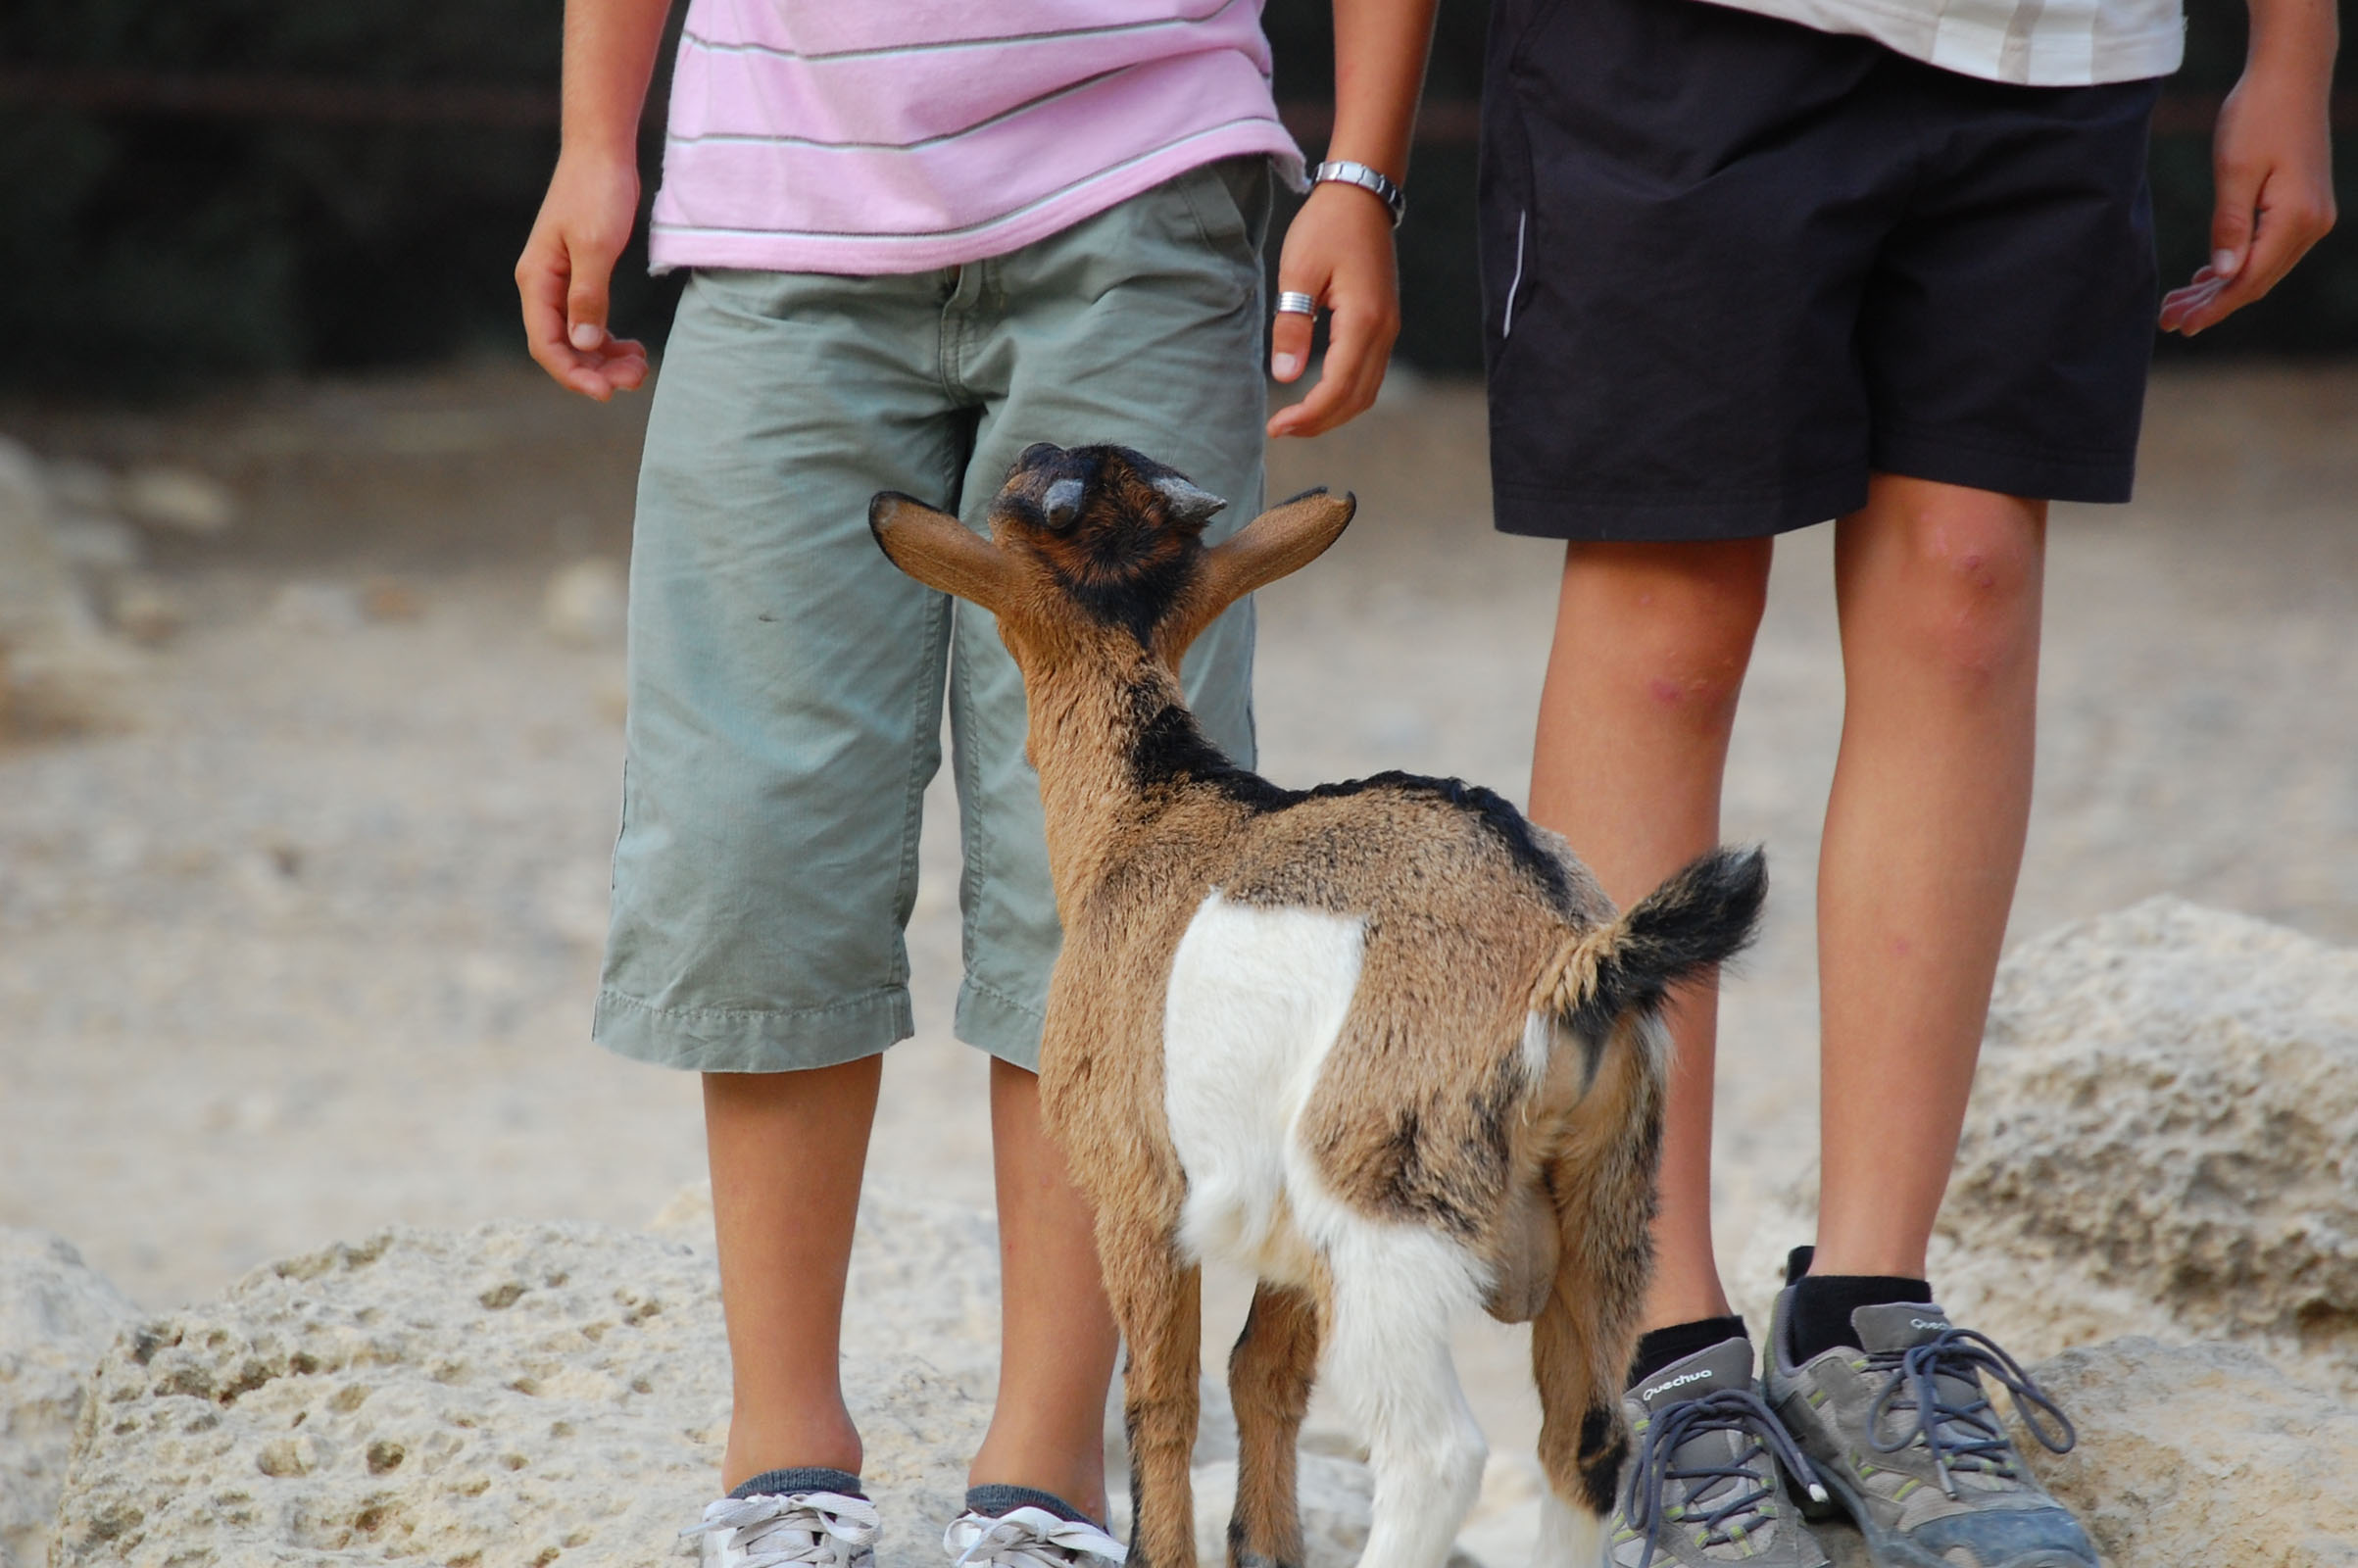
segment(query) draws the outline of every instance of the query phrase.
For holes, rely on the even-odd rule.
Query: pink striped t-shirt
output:
[[[862,274],[917,271],[1006,253],[1064,228],[1202,163],[1241,154],[1272,154],[1299,184],[1302,157],[1274,110],[1259,0],[691,0],[673,82],[663,180],[653,211],[650,257],[655,270],[701,266]]]

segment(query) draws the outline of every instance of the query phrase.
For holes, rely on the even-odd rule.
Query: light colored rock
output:
[[[52,528],[52,506],[40,463],[21,445],[0,436],[0,733],[39,734],[69,732],[120,722],[131,664],[126,655],[104,636]]]
[[[710,1498],[728,1415],[728,1362],[712,1253],[709,1187],[677,1196],[647,1234],[577,1225],[494,1224],[465,1233],[399,1231],[260,1268],[217,1301],[140,1323],[98,1365],[59,1516],[55,1568],[374,1562],[639,1564],[678,1551],[673,1536]],[[998,1263],[995,1229],[981,1214],[873,1193],[863,1200],[845,1320],[845,1388],[866,1448],[863,1477],[887,1517],[884,1568],[938,1568],[938,1533],[962,1500],[965,1463],[983,1436],[997,1374]],[[1301,1490],[1312,1568],[1348,1568],[1366,1537],[1372,1482],[1345,1435],[1305,1432]],[[1207,1381],[1196,1470],[1203,1562],[1218,1568],[1235,1483],[1235,1431],[1223,1390]],[[1117,1419],[1110,1424],[1112,1475],[1125,1474]]]
[[[2358,955],[2265,922],[2162,897],[2022,943],[2003,961],[1957,1166],[1928,1262],[1942,1304],[1956,1320],[1990,1333],[2026,1363],[2075,1346],[2135,1335],[2241,1342],[2320,1386],[2358,1396]],[[1787,1248],[1812,1235],[1815,1173],[1763,1201],[1728,1273],[1732,1298],[1756,1325],[1765,1325]]]
[[[2235,1340],[2346,1394],[2358,1391],[2358,955],[2257,920],[2161,898],[2027,942],[2007,957],[1999,976],[1985,1054],[1941,1228],[1943,1304],[1967,1321],[1991,1323],[2023,1356],[2130,1332]]]
[[[282,585],[271,600],[268,613],[272,624],[284,630],[313,635],[338,635],[361,627],[366,617],[359,592],[349,585],[322,581],[295,581]]]
[[[117,632],[145,647],[159,647],[172,640],[185,626],[189,615],[184,599],[171,584],[152,576],[137,573],[117,584],[109,600],[109,618]]]
[[[624,636],[627,585],[622,567],[608,559],[594,557],[582,559],[557,570],[548,581],[543,600],[543,623],[550,636],[565,645],[580,647],[618,647]]]
[[[114,503],[126,515],[143,526],[210,537],[228,530],[238,514],[235,498],[227,487],[209,476],[184,467],[158,466],[139,468],[121,478],[114,487]]]
[[[2227,1563],[2268,1564],[2272,1568],[2358,1568],[2358,1408],[2290,1380],[2249,1348],[2215,1342],[2172,1347],[2138,1336],[2067,1351],[2033,1368],[2035,1376],[2074,1417],[2081,1441],[2069,1454],[2054,1456],[2033,1444],[2023,1444],[2041,1480],[2084,1520],[2100,1550],[2118,1568],[2208,1568]]]
[[[35,1568],[46,1560],[47,1544],[90,1371],[116,1334],[138,1310],[63,1241],[39,1231],[0,1227],[0,1568]]]
[[[663,1237],[585,1226],[509,1224],[461,1233],[395,1232],[258,1269],[218,1301],[146,1322],[101,1364],[60,1518],[58,1565],[427,1560],[438,1563],[643,1564],[680,1549],[674,1535],[711,1497],[728,1410],[728,1362],[710,1250]],[[982,1217],[874,1198],[864,1204],[846,1330],[847,1393],[866,1442],[866,1478],[894,1523],[884,1562],[934,1564],[938,1529],[962,1494],[964,1462],[984,1428],[995,1348],[996,1247]]]

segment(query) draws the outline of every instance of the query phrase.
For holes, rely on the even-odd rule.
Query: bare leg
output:
[[[798,1072],[704,1075],[706,1118],[722,1295],[732,1362],[734,1407],[721,1474],[726,1489],[775,1467],[823,1466],[859,1473],[861,1444],[844,1403],[838,1370],[843,1299],[864,1156],[878,1095],[881,1055],[831,1067]]]
[[[1556,628],[1541,706],[1531,795],[1532,817],[1565,835],[1624,906],[1718,841],[1721,782],[1738,698],[1764,604],[1773,543],[1751,540],[1673,544],[1574,544],[1567,552]],[[1712,1250],[1708,1198],[1717,991],[1696,986],[1665,1010],[1676,1051],[1664,1123],[1653,1280],[1640,1326],[1648,1329],[1728,1312]]]
[[[1955,1152],[2023,849],[2031,795],[2045,504],[1927,481],[1876,475],[1867,508],[1838,523],[1836,564],[1847,697],[1842,745],[1824,834],[1819,880],[1820,977],[1823,1020],[1822,1193],[1815,1272],[1918,1277]]]
[[[1001,1378],[991,1426],[970,1469],[971,1484],[1014,1484],[1052,1493],[1100,1520],[1106,1518],[1104,1456],[1105,1400],[1116,1354],[1117,1333],[1101,1278],[1090,1207],[1069,1179],[1063,1157],[1043,1128],[1037,1075],[995,1058],[991,1064],[994,1157],[1001,1235],[1004,1311]]]

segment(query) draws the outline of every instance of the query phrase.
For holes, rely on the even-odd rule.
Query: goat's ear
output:
[[[1297,496],[1260,514],[1232,537],[1205,552],[1201,575],[1185,610],[1170,624],[1163,637],[1163,654],[1173,664],[1206,625],[1235,601],[1307,564],[1333,544],[1355,514],[1355,497],[1348,493],[1339,498],[1320,487]]]
[[[1321,487],[1295,497],[1260,514],[1227,541],[1207,551],[1204,563],[1205,582],[1216,602],[1209,613],[1215,614],[1234,601],[1297,570],[1321,555],[1337,540],[1355,514],[1355,497],[1348,493],[1338,498]]]
[[[1008,563],[996,546],[953,516],[899,492],[879,492],[871,501],[868,515],[870,530],[887,557],[900,568],[926,585],[975,603],[996,613],[1003,602],[1008,577]]]

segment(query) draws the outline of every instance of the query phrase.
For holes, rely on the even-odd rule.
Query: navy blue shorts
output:
[[[1493,13],[1482,139],[1481,230],[1496,523],[1503,532],[1572,539],[1685,540],[1760,536],[1823,520],[1863,505],[1869,472],[1901,474],[2031,498],[2115,503],[2128,499],[2158,299],[2144,157],[2157,81],[2058,88],[1998,84],[1932,68],[1860,37],[1832,34],[1697,0],[1498,0]]]

